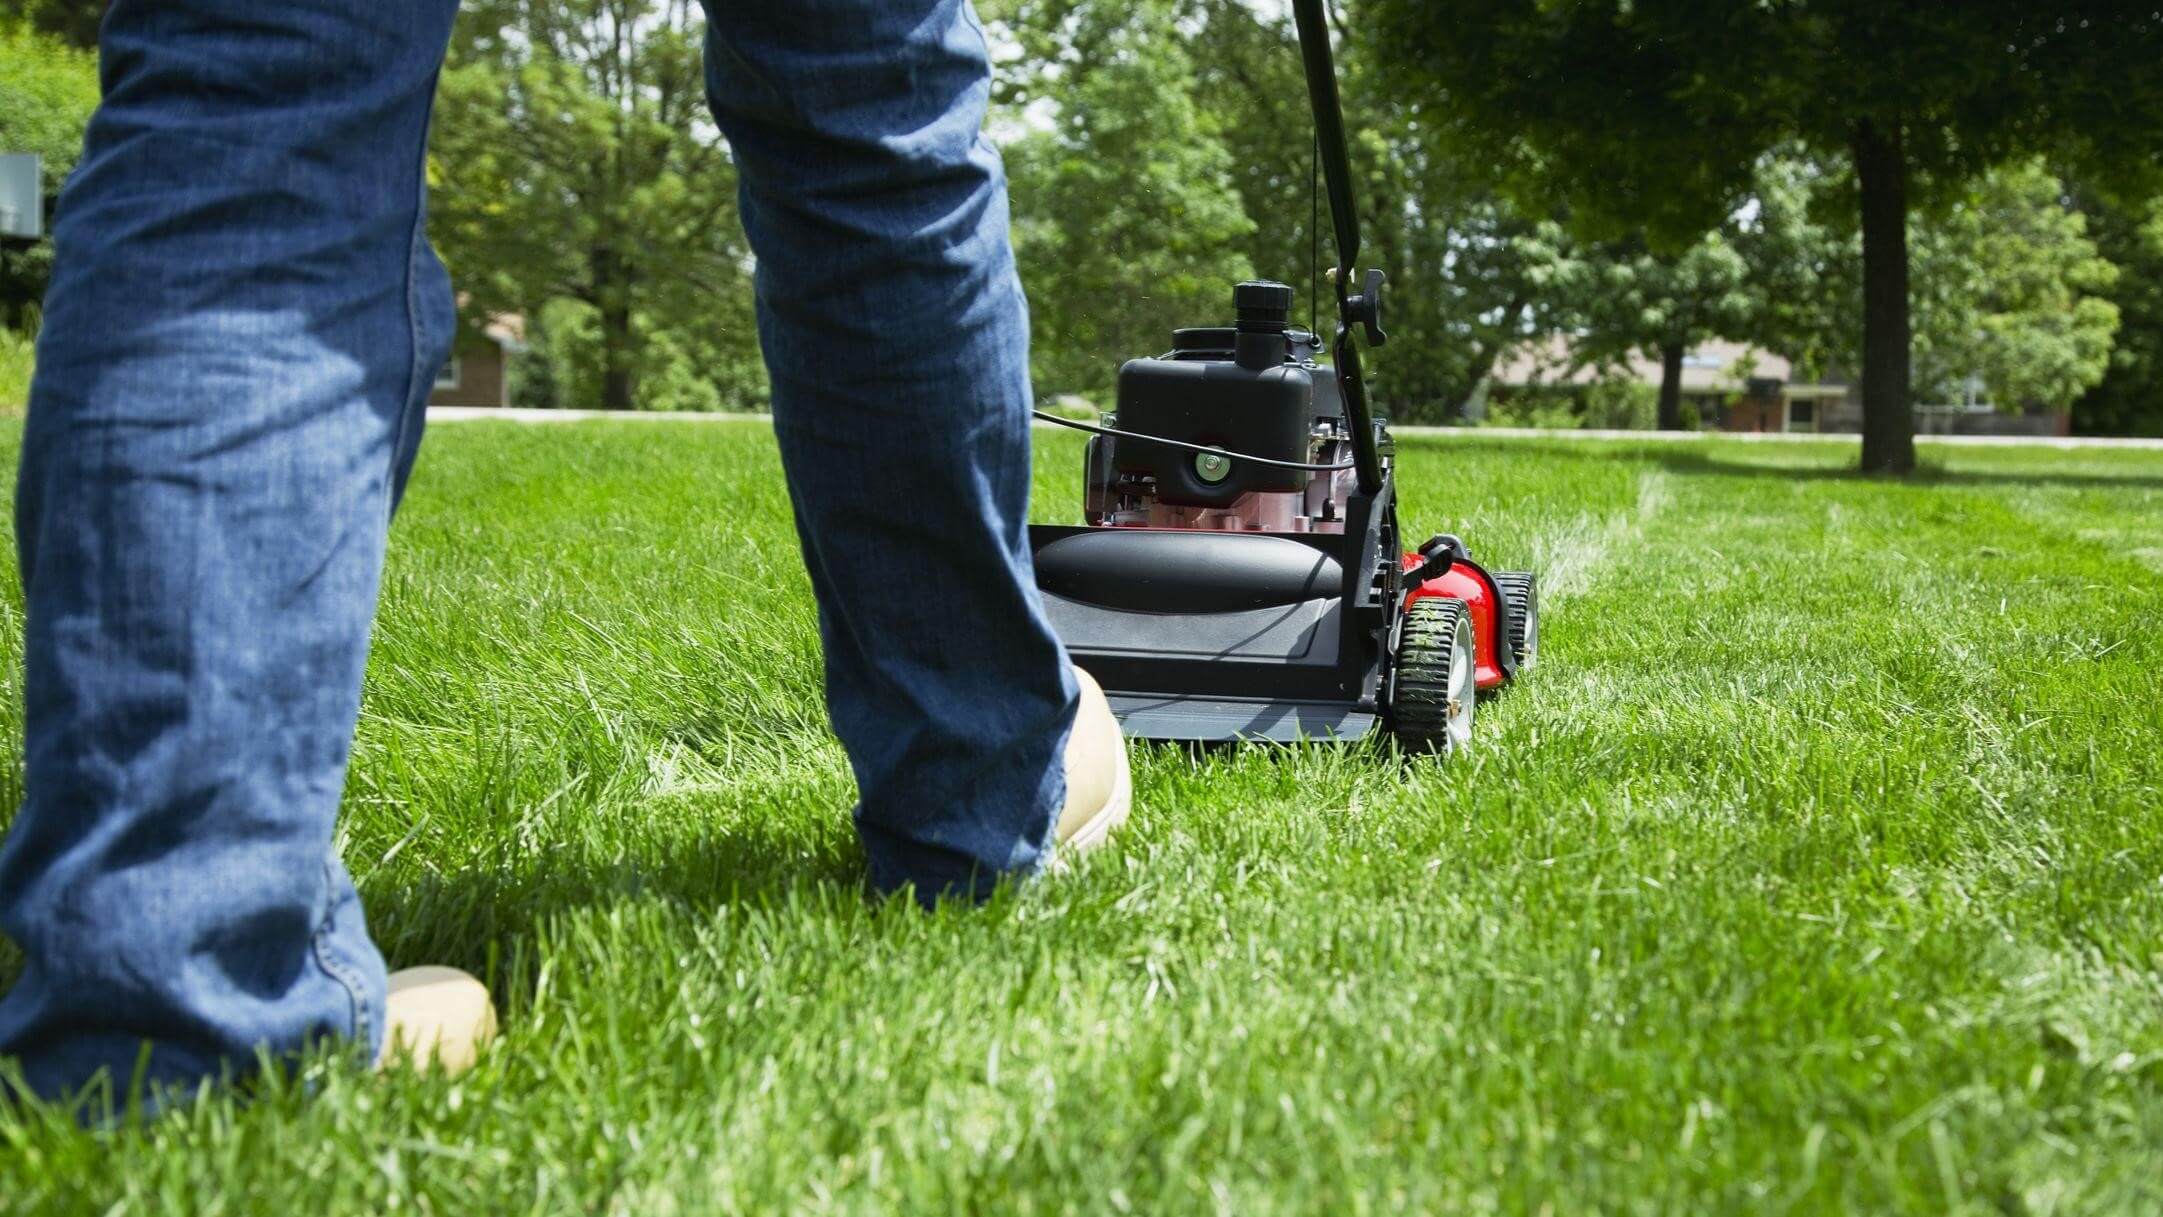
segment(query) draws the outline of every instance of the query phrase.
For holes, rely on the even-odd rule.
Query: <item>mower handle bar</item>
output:
[[[1380,345],[1379,310],[1380,274],[1370,273],[1371,285],[1355,295],[1353,282],[1360,238],[1345,131],[1323,0],[1293,0],[1293,8],[1314,123],[1318,152],[1328,192],[1337,249],[1337,264],[1331,279],[1337,300],[1339,320],[1332,349],[1335,374],[1349,423],[1359,490],[1369,496],[1379,492],[1383,481],[1374,425],[1364,391],[1359,354],[1352,335],[1355,322],[1367,325],[1369,342]]]

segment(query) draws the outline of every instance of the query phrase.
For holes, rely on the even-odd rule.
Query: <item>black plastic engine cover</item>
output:
[[[1123,364],[1119,379],[1117,413],[1121,429],[1290,462],[1308,461],[1315,414],[1314,374],[1300,365],[1284,364],[1256,370],[1234,362],[1138,359]],[[1118,472],[1155,478],[1157,499],[1178,506],[1226,507],[1249,491],[1303,491],[1310,476],[1307,472],[1234,460],[1222,482],[1206,482],[1195,472],[1195,452],[1158,443],[1128,439],[1116,445]]]

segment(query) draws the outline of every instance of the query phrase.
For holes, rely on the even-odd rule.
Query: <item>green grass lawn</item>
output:
[[[1907,484],[1850,477],[1852,446],[1407,438],[1400,447],[1411,528],[1461,532],[1489,564],[1543,572],[1541,666],[1480,714],[1477,754],[1438,765],[1373,747],[1138,752],[1134,826],[1078,873],[936,915],[864,898],[845,759],[822,725],[814,620],[767,429],[644,423],[438,428],[397,528],[347,806],[344,848],[392,964],[451,962],[486,974],[505,1010],[503,1043],[466,1079],[370,1077],[328,1062],[249,1104],[215,1094],[144,1127],[85,1134],[49,1113],[0,1113],[0,1210],[11,1212],[514,1213],[2152,1213],[2163,1209],[2163,452],[1925,449],[1933,471]],[[1038,517],[1078,516],[1079,440],[1042,435]],[[5,738],[19,755],[19,595],[7,564]]]

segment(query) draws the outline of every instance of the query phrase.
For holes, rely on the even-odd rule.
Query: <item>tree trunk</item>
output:
[[[602,405],[604,409],[629,411],[634,408],[633,375],[631,356],[631,321],[628,307],[619,300],[603,306],[601,320],[604,371]]]
[[[1662,431],[1682,430],[1681,409],[1681,379],[1686,348],[1683,344],[1670,342],[1661,347],[1662,375],[1658,398],[1656,428]]]
[[[600,244],[592,252],[594,298],[600,321],[602,368],[602,409],[627,411],[634,408],[629,272],[612,248]]]
[[[1515,336],[1525,313],[1529,307],[1529,301],[1514,296],[1504,307],[1500,324],[1493,330],[1497,337],[1487,341],[1475,340],[1463,379],[1454,383],[1444,383],[1444,399],[1452,403],[1451,420],[1475,421],[1469,411],[1473,400],[1490,378],[1496,362],[1508,345],[1508,339],[1502,336]]]
[[[1863,251],[1863,341],[1861,379],[1863,410],[1861,468],[1866,473],[1908,474],[1914,467],[1914,422],[1910,399],[1911,349],[1908,258],[1906,237],[1907,171],[1900,129],[1882,130],[1866,119],[1851,128],[1851,145],[1859,184]]]

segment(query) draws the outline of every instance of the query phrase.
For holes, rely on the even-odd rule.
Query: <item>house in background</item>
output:
[[[510,362],[525,351],[523,316],[516,314],[500,314],[489,317],[478,333],[463,336],[438,374],[429,399],[429,405],[508,407],[508,375]]]
[[[1795,381],[1792,361],[1746,344],[1716,338],[1688,350],[1682,364],[1682,400],[1695,409],[1702,428],[1741,432],[1860,433],[1862,420],[1860,387],[1840,372],[1812,380]],[[1517,349],[1491,375],[1492,392],[1583,389],[1607,375],[1619,375],[1657,389],[1662,377],[1658,361],[1637,353],[1618,370],[1573,366],[1567,338],[1559,335]],[[2062,436],[2070,434],[2069,412],[2032,407],[2011,412],[1976,400],[1972,385],[1967,404],[1916,406],[1916,429],[1919,434]]]
[[[1859,408],[1851,422],[1841,408],[1850,391],[1844,383],[1793,383],[1790,360],[1744,343],[1716,339],[1695,346],[1683,354],[1680,395],[1686,408],[1693,408],[1702,427],[1741,431],[1818,431],[1859,430]],[[1663,375],[1659,361],[1636,352],[1620,368],[1600,368],[1576,363],[1565,335],[1553,335],[1518,348],[1497,365],[1490,378],[1494,393],[1583,389],[1605,378],[1619,376],[1658,390]]]

